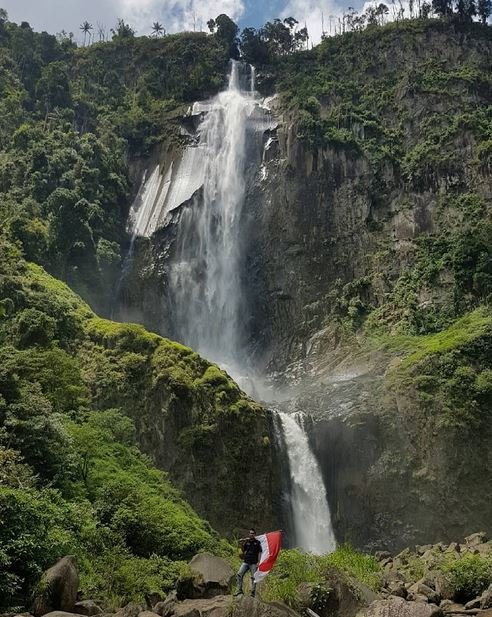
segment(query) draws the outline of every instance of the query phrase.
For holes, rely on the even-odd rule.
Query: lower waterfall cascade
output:
[[[286,448],[290,471],[290,505],[292,514],[294,535],[293,544],[308,552],[316,554],[322,554],[332,552],[336,549],[336,542],[333,530],[326,492],[321,472],[320,467],[310,446],[308,437],[302,425],[302,418],[299,413],[294,415],[283,412],[276,412],[280,420],[283,440]]]

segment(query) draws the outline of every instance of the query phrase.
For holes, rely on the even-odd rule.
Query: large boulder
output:
[[[73,613],[77,599],[79,577],[74,556],[66,556],[59,561],[42,575],[41,579],[36,588],[33,599],[33,607],[32,611],[35,617],[40,617],[50,612],[59,611]]]
[[[139,604],[131,602],[116,612],[115,617],[138,617],[140,613],[144,612],[146,609],[145,607]]]
[[[258,599],[246,596],[236,600],[229,596],[216,596],[209,599],[189,599],[179,603],[174,607],[173,617],[229,617],[234,614],[234,617],[299,617],[298,613],[281,603],[267,603],[263,602]]]
[[[472,548],[487,542],[487,536],[486,532],[477,532],[465,538],[465,544],[467,548]]]
[[[483,610],[488,609],[492,609],[492,586],[491,584],[487,590],[482,593],[480,607]]]
[[[325,580],[322,585],[302,584],[298,590],[302,608],[314,610],[321,617],[331,617],[335,615],[342,617],[354,617],[361,609],[370,605],[378,596],[370,589],[358,581],[349,577],[336,568],[332,567],[325,572]]]
[[[180,600],[187,599],[212,598],[230,593],[234,577],[234,572],[228,562],[221,558],[206,552],[196,555],[189,563],[192,575],[183,577],[178,581],[177,590],[177,595]]]
[[[74,610],[75,614],[83,615],[86,617],[93,617],[97,615],[102,615],[103,611],[99,605],[95,601],[91,600],[84,600],[75,603]]]
[[[70,612],[60,611],[51,611],[44,616],[47,617],[80,617],[80,614]]]
[[[361,610],[356,617],[442,617],[442,609],[433,604],[429,604],[425,602],[419,602],[407,601],[399,597],[391,596],[386,599],[373,601],[368,607]]]
[[[153,607],[152,611],[161,617],[170,617],[172,614],[175,606],[177,602],[177,595],[176,591],[171,591],[168,595],[163,601],[159,602]]]

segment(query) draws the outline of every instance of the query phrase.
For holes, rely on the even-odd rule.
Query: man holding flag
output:
[[[280,550],[281,542],[281,531],[276,531],[261,535],[257,537],[254,529],[250,529],[248,537],[239,540],[242,552],[242,557],[243,561],[238,572],[237,577],[238,590],[235,595],[237,596],[243,594],[243,581],[245,573],[250,571],[252,580],[252,589],[251,594],[254,598],[256,591],[256,584],[264,578],[272,569]]]

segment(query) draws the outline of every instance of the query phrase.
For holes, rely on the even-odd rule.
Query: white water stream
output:
[[[224,367],[238,380],[248,376],[247,360],[242,339],[245,315],[241,276],[244,271],[243,237],[244,233],[243,215],[247,186],[248,168],[256,159],[261,160],[264,133],[271,125],[271,117],[261,105],[254,90],[254,70],[233,61],[227,88],[208,103],[196,103],[192,113],[204,115],[198,130],[198,141],[204,163],[202,172],[202,193],[197,203],[183,209],[181,213],[169,280],[170,295],[181,339],[188,345]]]
[[[320,468],[309,444],[308,437],[301,423],[301,416],[278,412],[282,427],[284,441],[286,446],[291,475],[290,482],[290,496],[296,545],[309,552],[320,554],[331,552],[336,549],[336,542],[332,526],[330,512],[325,488]]]

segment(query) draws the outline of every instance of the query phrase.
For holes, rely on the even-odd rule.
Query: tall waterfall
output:
[[[310,447],[307,435],[301,423],[302,418],[282,412],[278,412],[282,427],[283,435],[290,467],[290,497],[296,545],[312,553],[321,554],[334,551],[336,547],[336,542],[332,526],[330,512],[325,488],[319,465]]]
[[[244,258],[242,249],[244,229],[241,224],[246,191],[248,168],[261,156],[263,133],[271,124],[270,118],[260,106],[254,93],[254,70],[237,62],[232,63],[227,89],[220,93],[210,102],[195,105],[194,114],[202,112],[203,118],[198,130],[198,141],[204,163],[201,196],[180,212],[176,243],[170,269],[169,281],[172,310],[181,340],[208,358],[223,365],[238,379],[245,373],[244,345],[242,339],[244,320],[241,274]]]

